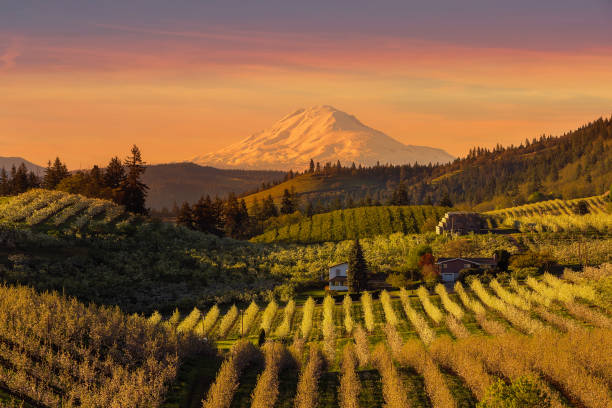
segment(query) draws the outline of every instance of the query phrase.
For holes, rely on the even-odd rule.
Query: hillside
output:
[[[10,197],[0,202],[0,222],[29,227],[43,231],[92,231],[98,228],[104,229],[115,228],[118,224],[126,225],[137,220],[135,216],[127,213],[123,207],[107,200],[87,198],[83,196],[57,191],[53,191],[42,189],[34,189],[15,197]]]
[[[307,201],[328,203],[338,199],[342,202],[361,200],[368,196],[385,204],[401,181],[406,186],[410,203],[421,204],[430,201],[436,204],[447,192],[452,203],[461,208],[470,208],[483,211],[523,204],[532,201],[539,201],[547,197],[569,199],[601,194],[609,190],[612,183],[612,120],[600,119],[559,137],[543,136],[518,146],[498,147],[491,149],[474,148],[468,156],[449,164],[429,166],[377,166],[359,169],[333,167],[302,175],[270,189],[245,197],[246,203],[251,203],[255,197],[260,200],[270,194],[278,204],[284,190],[294,188],[303,205]]]
[[[590,197],[570,200],[550,200],[492,211],[485,213],[493,218],[498,225],[514,228],[524,232],[568,232],[573,233],[580,232],[584,233],[608,235],[612,233],[612,204],[608,199],[607,195]],[[581,211],[585,213],[579,215]]]
[[[406,145],[379,131],[366,126],[355,117],[332,107],[323,105],[299,110],[286,116],[270,127],[220,151],[196,157],[192,162],[224,168],[296,170],[301,171],[307,168],[311,159],[323,165],[328,162],[335,163],[339,160],[346,165],[353,163],[357,165],[372,166],[378,162],[395,164],[432,163],[446,163],[453,160],[452,156],[440,149],[423,146]]]
[[[541,201],[536,203],[489,211],[485,213],[502,219],[504,218],[525,216],[540,215],[575,215],[579,203],[582,202],[586,203],[588,212],[598,214],[605,213],[608,205],[608,195],[602,195],[583,198],[578,198],[570,200],[560,200],[560,199]]]
[[[296,219],[288,218],[287,222],[274,223],[264,231],[264,233],[251,240],[255,242],[276,242],[317,243],[333,241],[335,242],[382,235],[387,236],[394,233],[411,234],[416,234],[428,231],[433,231],[438,221],[449,209],[444,207],[422,206],[378,206],[374,207],[364,207],[341,210]]]
[[[223,170],[211,167],[206,167],[191,163],[174,163],[170,164],[149,165],[143,176],[143,180],[150,188],[147,199],[147,206],[159,210],[165,207],[171,210],[175,202],[179,207],[184,201],[195,202],[203,195],[218,196],[223,197],[232,192],[239,194],[257,189],[263,183],[270,183],[283,180],[284,172],[274,171]]]
[[[9,173],[12,167],[12,166],[19,167],[22,163],[25,164],[27,170],[32,172],[37,175],[41,176],[44,175],[45,168],[35,164],[27,160],[20,157],[0,157],[0,169],[4,168]]]

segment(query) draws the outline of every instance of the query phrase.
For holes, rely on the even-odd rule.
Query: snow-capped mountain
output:
[[[382,164],[445,163],[455,158],[441,149],[422,146],[406,145],[377,130],[371,128],[363,124],[355,117],[330,106],[316,106],[308,109],[301,109],[283,118],[267,130],[257,133],[242,141],[225,148],[217,152],[196,157],[192,161],[198,164],[222,168],[293,170],[302,170],[308,167],[311,158],[322,165],[327,162],[336,163],[338,159],[344,166],[353,163],[371,166],[378,162]]]

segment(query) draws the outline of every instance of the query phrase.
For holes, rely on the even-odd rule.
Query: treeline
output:
[[[21,163],[17,168],[14,164],[8,172],[3,166],[0,170],[0,196],[18,195],[31,189],[34,188],[40,187],[41,181],[39,177],[32,171],[28,171],[25,164]]]
[[[213,200],[209,196],[203,197],[191,206],[187,201],[178,209],[176,217],[177,223],[192,229],[221,236],[226,236],[238,239],[247,239],[263,232],[263,224],[266,220],[276,217],[280,214],[292,214],[299,210],[296,193],[285,190],[280,208],[276,206],[271,196],[266,197],[261,204],[257,201],[248,209],[244,199],[239,200],[234,193],[230,193],[227,199],[223,200],[217,197]]]
[[[148,211],[145,204],[148,187],[140,180],[146,168],[139,149],[135,144],[131,150],[129,156],[123,161],[117,157],[112,158],[105,169],[95,165],[89,170],[80,170],[71,174],[58,156],[53,162],[49,161],[44,175],[40,178],[32,172],[28,173],[24,163],[17,168],[13,166],[9,174],[4,168],[0,169],[0,195],[15,195],[40,187],[51,190],[57,190],[93,198],[101,198],[111,200],[118,204],[123,206],[130,212],[146,215]]]

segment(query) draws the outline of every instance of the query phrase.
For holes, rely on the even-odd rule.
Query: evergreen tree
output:
[[[15,194],[19,194],[24,192],[29,189],[29,181],[27,169],[24,163],[22,162],[17,169],[17,170],[13,179],[13,189]]]
[[[367,278],[368,268],[367,263],[364,257],[362,248],[358,239],[356,238],[349,254],[349,262],[347,274],[348,287],[350,292],[358,293],[363,290],[367,290]]]
[[[201,197],[192,209],[193,223],[194,228],[200,231],[221,236],[222,232],[219,228],[220,221],[217,216],[210,196],[207,195],[206,198]]]
[[[296,211],[295,210],[295,206],[293,198],[288,189],[284,189],[283,196],[281,202],[281,208],[280,210],[281,214],[291,214]]]
[[[65,178],[69,176],[69,171],[68,173],[67,167],[57,156],[52,165],[49,160],[45,173],[44,177],[43,182],[44,187],[48,189],[53,189]],[[25,171],[25,164],[24,169]]]
[[[262,207],[262,219],[265,220],[273,217],[277,217],[278,215],[278,210],[275,204],[271,195],[269,195],[263,200]]]
[[[4,196],[9,195],[11,191],[10,186],[8,174],[5,168],[3,167],[0,171],[0,196]]]
[[[446,192],[445,192],[441,200],[439,205],[445,207],[453,207],[453,205],[452,201],[451,201],[448,193]]]
[[[315,165],[313,159],[310,160],[309,169],[309,173],[314,173],[315,169]]]
[[[307,204],[307,206],[305,212],[307,217],[311,218],[314,214],[314,208],[312,202],[309,201]]]
[[[190,206],[187,202],[184,202],[178,211],[177,218],[177,223],[184,226],[189,228],[193,228],[193,219],[192,210]]]
[[[145,206],[148,186],[141,181],[142,174],[146,171],[145,163],[142,159],[140,149],[135,145],[133,145],[130,156],[125,159],[124,165],[127,171],[126,177],[120,187],[120,200],[127,210],[139,214],[147,214],[148,212]]]
[[[121,161],[118,157],[113,157],[110,161],[104,173],[103,180],[104,180],[103,184],[107,187],[111,189],[118,189],[123,183],[126,177],[125,170],[123,165]]]
[[[244,238],[248,236],[250,225],[249,215],[244,200],[238,201],[234,193],[231,192],[225,205],[224,217],[225,225],[225,231],[227,235],[233,238],[238,239]]]

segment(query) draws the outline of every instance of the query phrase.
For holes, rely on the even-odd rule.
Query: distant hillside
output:
[[[287,216],[284,223],[281,216],[280,222],[266,229],[264,233],[251,240],[255,242],[284,242],[307,243],[336,242],[350,239],[372,237],[380,235],[388,235],[398,232],[406,234],[433,231],[438,221],[449,208],[444,207],[424,206],[373,206],[339,210],[308,217],[304,216],[297,219]]]
[[[20,157],[0,157],[0,169],[5,168],[7,172],[11,172],[10,171],[13,165],[17,168],[22,164],[20,163],[25,163],[27,170],[33,172],[37,175],[44,175],[45,168],[35,164],[27,160]]]
[[[285,172],[274,171],[223,170],[211,167],[205,167],[190,163],[175,163],[173,164],[162,164],[148,166],[142,180],[150,187],[147,202],[148,206],[155,209],[160,209],[164,207],[171,209],[175,202],[179,205],[185,201],[192,203],[198,200],[202,195],[219,196],[225,196],[232,191],[238,194],[257,189],[263,182],[268,183],[284,179]]]
[[[367,197],[385,204],[402,181],[411,204],[422,204],[428,202],[438,203],[444,195],[448,194],[452,203],[460,208],[471,208],[481,211],[514,206],[551,197],[568,199],[602,194],[609,189],[612,182],[612,122],[609,118],[598,120],[560,137],[545,136],[525,142],[519,146],[502,147],[498,145],[495,149],[474,148],[467,157],[444,165],[377,166],[366,168],[330,168],[302,175],[265,191],[245,197],[247,204],[270,195],[279,203],[284,190],[293,188],[303,206],[306,201],[331,203],[335,200],[346,203],[363,199]]]

